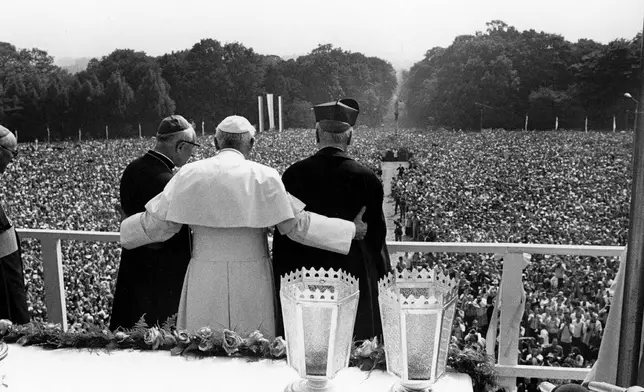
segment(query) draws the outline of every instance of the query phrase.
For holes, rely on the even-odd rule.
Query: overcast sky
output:
[[[352,0],[310,1],[306,0],[0,0],[0,41],[9,42],[20,48],[38,47],[59,59],[65,57],[99,57],[121,48],[140,50],[155,56],[175,50],[187,49],[203,38],[213,38],[223,42],[238,41],[260,53],[287,56],[308,53],[319,44],[331,43],[344,49],[387,59],[397,68],[408,67],[420,60],[428,49],[437,46],[448,46],[456,36],[485,30],[485,22],[498,19],[521,30],[531,29],[560,34],[572,42],[580,38],[589,38],[605,43],[617,38],[632,38],[643,27],[644,1],[638,0]]]

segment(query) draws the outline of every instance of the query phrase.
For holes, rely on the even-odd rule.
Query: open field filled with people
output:
[[[452,242],[521,242],[547,244],[625,245],[627,237],[631,174],[632,133],[564,132],[508,132],[494,129],[474,133],[357,128],[349,154],[376,172],[387,150],[407,149],[411,154],[410,168],[393,178],[392,203],[397,203],[396,216],[409,240]],[[20,143],[20,154],[2,178],[6,208],[17,228],[98,231],[119,231],[119,179],[126,165],[155,144],[152,138],[45,143]],[[525,318],[522,363],[588,366],[594,357],[609,304],[607,291],[617,271],[616,259],[607,258],[551,257],[532,254],[531,264],[525,271],[524,281],[529,305]],[[117,244],[62,242],[65,291],[69,324],[88,322],[106,326],[109,321],[121,250]],[[408,254],[397,267],[424,265],[455,269],[461,280],[461,314],[455,323],[454,334],[461,344],[478,344],[484,337],[500,277],[500,262],[491,255],[461,254],[456,255]],[[293,129],[259,134],[251,159],[283,171],[291,164],[316,152],[314,130]],[[35,319],[46,318],[40,245],[34,239],[21,240],[30,312]],[[212,135],[201,137],[193,160],[207,158],[215,154]]]

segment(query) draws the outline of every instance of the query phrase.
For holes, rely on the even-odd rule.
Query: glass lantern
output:
[[[359,297],[358,280],[341,270],[307,269],[303,268],[285,275],[281,279],[280,297],[284,323],[288,364],[296,370],[302,379],[294,382],[284,390],[288,392],[303,391],[333,391],[332,387],[328,382],[339,371],[348,366],[351,351],[352,339]]]
[[[379,282],[379,303],[383,330],[387,371],[401,379],[400,383],[393,386],[391,391],[429,391],[432,385],[445,373],[450,342],[453,321],[455,314],[458,296],[458,282],[438,269],[423,269],[402,270],[394,274],[390,273]]]

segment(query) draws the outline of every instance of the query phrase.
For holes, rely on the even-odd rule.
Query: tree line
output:
[[[336,48],[329,44],[319,46],[307,54],[291,60],[284,60],[277,56],[262,55],[239,43],[223,44],[213,39],[203,39],[190,49],[155,57],[129,49],[119,49],[99,59],[92,59],[84,71],[72,74],[54,64],[54,59],[46,51],[38,49],[18,49],[9,43],[0,42],[0,124],[19,131],[21,140],[46,139],[48,129],[53,140],[75,138],[80,128],[84,136],[104,137],[107,125],[110,137],[138,136],[139,123],[145,135],[153,135],[161,118],[174,113],[181,114],[195,122],[199,132],[203,122],[207,132],[214,132],[214,125],[230,114],[243,115],[256,125],[259,118],[257,96],[269,93],[283,97],[284,127],[312,127],[314,123],[311,105],[344,97],[356,98],[361,106],[360,124],[372,126],[381,124],[388,109],[397,84],[394,68],[387,61]]]
[[[632,129],[637,103],[623,95],[628,92],[637,99],[640,83],[641,33],[632,39],[617,39],[605,45],[588,39],[581,39],[574,43],[565,40],[562,36],[533,30],[521,31],[496,19],[486,24],[486,31],[457,37],[448,48],[434,47],[405,74],[399,98],[403,103],[401,119],[405,125],[420,127],[444,127],[462,129],[492,128],[523,129],[528,115],[528,129],[554,129],[557,119],[559,129],[584,129],[587,117],[589,129],[602,130],[612,129],[614,115],[617,129]]]

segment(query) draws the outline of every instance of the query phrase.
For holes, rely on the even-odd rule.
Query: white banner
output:
[[[282,113],[283,109],[282,102],[282,98],[280,95],[278,98],[278,111],[279,129],[280,133],[283,129],[283,120]]]
[[[264,128],[263,127],[263,100],[261,96],[258,96],[258,127],[257,131],[259,132],[263,132]]]
[[[273,94],[266,94],[267,105],[268,115],[269,125],[269,129],[272,130],[275,128],[274,113],[273,103],[274,104],[273,98]]]

